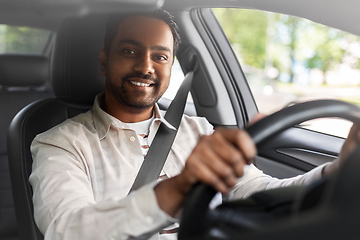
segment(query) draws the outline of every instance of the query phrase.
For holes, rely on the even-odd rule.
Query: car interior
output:
[[[306,18],[360,35],[360,28],[353,24],[360,17],[356,11],[360,4],[355,1],[348,1],[345,7],[339,0],[325,5],[325,1],[313,2],[308,0],[299,2],[281,0],[271,4],[266,1],[210,1],[200,0],[190,1],[162,0],[76,1],[30,1],[21,0],[0,2],[0,23],[5,24],[43,28],[53,32],[53,36],[43,55],[33,54],[0,54],[1,143],[0,178],[0,239],[44,239],[33,220],[32,190],[28,180],[31,170],[32,159],[30,151],[30,145],[34,137],[69,118],[91,109],[95,96],[104,90],[104,79],[100,73],[98,54],[102,47],[106,21],[110,14],[119,14],[131,11],[151,11],[161,7],[171,12],[180,28],[182,41],[177,57],[184,74],[195,69],[191,93],[193,103],[187,103],[184,113],[193,116],[203,116],[216,127],[220,126],[245,128],[258,112],[257,107],[241,66],[226,36],[211,9],[217,7],[251,8],[290,14]],[[243,235],[245,239],[284,239],[307,239],[306,233],[311,233],[311,239],[321,239],[327,229],[335,228],[340,222],[325,220],[349,217],[339,229],[342,234],[329,231],[325,239],[356,239],[356,212],[360,209],[351,207],[356,205],[355,187],[357,163],[353,160],[339,174],[338,181],[332,180],[325,183],[317,183],[307,190],[301,204],[313,206],[321,200],[323,195],[319,194],[312,195],[307,193],[328,191],[328,198],[324,198],[328,208],[320,207],[317,211],[302,215],[293,221],[278,222],[262,230],[257,217],[252,228],[244,227],[244,231],[239,233],[235,231],[236,227],[245,223],[241,219],[229,220],[221,215],[231,215],[235,208],[241,206],[250,206],[260,198],[249,199],[253,202],[239,202],[223,206],[219,211],[210,214],[207,205],[214,193],[204,186],[189,204],[190,213],[198,211],[200,217],[210,216],[205,227],[206,236],[191,235],[191,226],[201,221],[185,213],[189,223],[178,237],[185,239],[233,239]],[[308,171],[337,157],[344,142],[343,138],[320,133],[297,127],[286,126],[281,115],[278,119],[286,128],[271,134],[266,140],[258,144],[258,155],[253,163],[264,172],[278,178],[292,177]],[[167,109],[172,99],[161,98],[158,103],[161,109]],[[287,192],[276,192],[275,196],[282,196],[288,202]],[[253,215],[267,217],[251,209],[248,213]],[[203,195],[202,201],[196,198]],[[355,116],[349,120],[357,121]],[[352,184],[347,185],[350,177]],[[254,125],[263,131],[260,125]],[[345,210],[341,205],[349,206]],[[335,22],[334,15],[339,16]],[[223,219],[217,223],[216,218]]]
[[[42,56],[35,56],[17,55],[0,55],[1,68],[0,72],[1,90],[0,96],[1,108],[4,114],[1,115],[1,159],[0,163],[1,173],[1,191],[0,200],[1,206],[0,210],[1,218],[0,222],[1,236],[17,236],[17,227],[13,205],[8,162],[7,139],[8,130],[10,123],[17,112],[27,105],[34,101],[44,98],[52,97],[53,93],[49,83],[49,60]]]

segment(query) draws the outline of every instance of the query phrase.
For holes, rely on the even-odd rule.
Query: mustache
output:
[[[131,72],[133,73],[129,73],[124,76],[122,80],[126,81],[127,80],[131,78],[137,78],[141,79],[150,80],[154,82],[154,84],[158,83],[159,82],[158,78],[157,78],[150,74],[144,74],[141,72]]]

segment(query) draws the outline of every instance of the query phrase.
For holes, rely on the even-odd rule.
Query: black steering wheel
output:
[[[360,126],[360,108],[354,105],[345,102],[334,100],[318,100],[297,104],[283,109],[271,115],[264,118],[247,128],[246,130],[252,138],[255,144],[258,145],[264,142],[271,137],[293,126],[301,123],[305,121],[317,118],[330,117],[337,117],[352,121]],[[226,226],[222,226],[222,232],[211,226],[217,225],[218,226],[222,224],[217,222],[219,218],[228,218],[228,215],[234,215],[234,211],[223,211],[221,207],[213,210],[209,210],[209,203],[217,192],[205,184],[197,184],[194,188],[186,200],[180,223],[178,238],[187,240],[196,239],[231,239],[227,236],[235,236],[231,233],[242,230],[241,226],[236,228],[236,223],[232,227]],[[279,195],[286,195],[286,190]],[[237,218],[233,216],[229,217],[233,219]],[[227,230],[230,234],[225,234]]]

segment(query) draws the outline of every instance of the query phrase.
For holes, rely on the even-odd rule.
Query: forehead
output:
[[[138,42],[147,47],[162,46],[173,50],[173,36],[170,27],[163,21],[159,19],[153,17],[145,16],[134,16],[127,18],[119,23],[114,41],[113,43],[117,44],[123,40],[134,40]]]

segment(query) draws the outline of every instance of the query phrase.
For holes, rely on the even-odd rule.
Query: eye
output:
[[[168,57],[164,55],[156,55],[154,58],[158,61],[167,61],[168,59]]]
[[[122,50],[123,53],[131,55],[135,55],[137,53],[132,49],[126,48]]]

